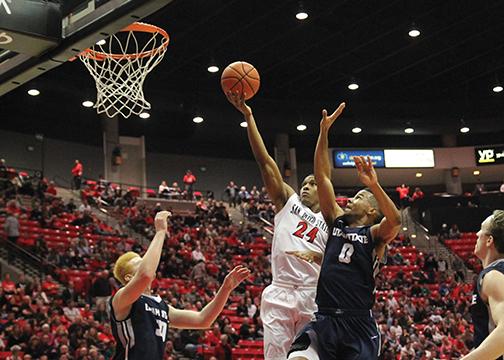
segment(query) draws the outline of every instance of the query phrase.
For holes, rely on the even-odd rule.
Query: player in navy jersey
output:
[[[463,360],[491,360],[504,358],[504,210],[497,210],[483,222],[479,231],[474,253],[482,261],[483,271],[479,274],[471,308],[474,327],[474,341],[475,349],[463,358]]]
[[[374,277],[378,270],[379,259],[383,256],[387,244],[395,238],[400,228],[400,214],[393,202],[387,195],[378,182],[377,176],[370,158],[354,157],[360,180],[367,188],[358,192],[349,202],[345,210],[341,209],[335,201],[335,195],[331,179],[331,167],[328,148],[328,130],[346,106],[343,102],[332,115],[328,116],[327,111],[323,110],[319,136],[315,153],[315,175],[318,186],[320,209],[329,228],[329,237],[323,257],[321,270],[318,282],[316,300],[318,307],[315,320],[307,325],[297,336],[291,347],[288,359],[305,360],[319,359],[324,360],[337,359],[368,360],[377,359],[380,352],[380,335],[371,311],[375,298],[375,284]],[[306,254],[302,257],[310,261],[316,261],[316,254]]]
[[[158,296],[151,296],[150,286],[155,277],[167,231],[167,218],[170,212],[162,211],[156,214],[155,221],[156,234],[143,258],[133,252],[126,253],[119,257],[114,266],[114,275],[124,286],[109,300],[109,308],[111,315],[112,330],[117,344],[114,360],[134,360],[138,359],[163,360],[169,325],[175,328],[194,329],[205,329],[210,327],[222,310],[232,290],[242,281],[250,275],[250,271],[242,266],[235,267],[226,277],[214,299],[199,312],[176,309],[168,305]]]

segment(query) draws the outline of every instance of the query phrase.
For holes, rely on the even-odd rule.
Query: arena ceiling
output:
[[[242,117],[227,102],[220,89],[220,73],[210,74],[206,68],[213,63],[222,69],[232,61],[243,60],[254,64],[260,72],[262,82],[259,93],[249,103],[254,108],[257,122],[268,146],[272,147],[276,133],[289,133],[291,146],[297,147],[299,160],[312,159],[321,108],[334,109],[340,101],[347,101],[347,109],[331,134],[330,146],[371,147],[439,147],[449,137],[461,146],[504,142],[504,92],[496,93],[491,90],[498,83],[504,84],[504,2],[498,0],[480,1],[463,0],[427,1],[306,0],[302,3],[310,17],[302,22],[295,18],[300,1],[177,0],[143,21],[160,26],[170,32],[171,42],[165,58],[149,76],[144,87],[146,96],[153,106],[150,119],[131,118],[120,120],[120,135],[145,136],[149,151],[225,157],[250,158],[250,153],[245,130],[239,126]],[[81,105],[84,100],[95,98],[94,82],[81,62],[66,63],[1,97],[2,129],[27,133],[42,133],[49,137],[101,145],[101,119],[94,111]],[[413,39],[407,34],[414,23],[421,35]],[[34,86],[42,93],[36,97],[27,96],[27,90]],[[470,129],[470,133],[460,134],[461,118]],[[191,120],[196,114],[204,116],[204,123],[196,124]],[[360,88],[352,92],[346,87],[354,79]],[[358,136],[350,131],[356,124],[364,130]],[[409,136],[404,133],[404,127],[413,127],[416,131]],[[296,131],[296,126],[302,123],[308,126],[305,132]]]

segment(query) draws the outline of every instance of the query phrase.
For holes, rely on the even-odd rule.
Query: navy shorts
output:
[[[369,312],[356,316],[345,314],[339,314],[332,312],[319,311],[316,315],[316,320],[309,323],[302,329],[296,337],[289,351],[289,355],[293,357],[297,354],[304,357],[311,351],[315,350],[318,354],[319,360],[369,360],[378,359],[381,348],[381,337],[375,321]]]

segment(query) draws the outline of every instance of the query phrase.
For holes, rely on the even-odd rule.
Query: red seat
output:
[[[262,349],[263,347],[263,341],[261,340],[239,340],[238,342],[238,346],[242,348],[258,348]]]

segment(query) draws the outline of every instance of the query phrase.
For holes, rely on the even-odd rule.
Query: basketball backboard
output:
[[[169,4],[172,0],[67,0],[61,1],[33,0],[0,0],[0,96],[27,82],[43,73],[60,65],[74,57],[94,43],[117,32],[128,25],[149,15]]]

